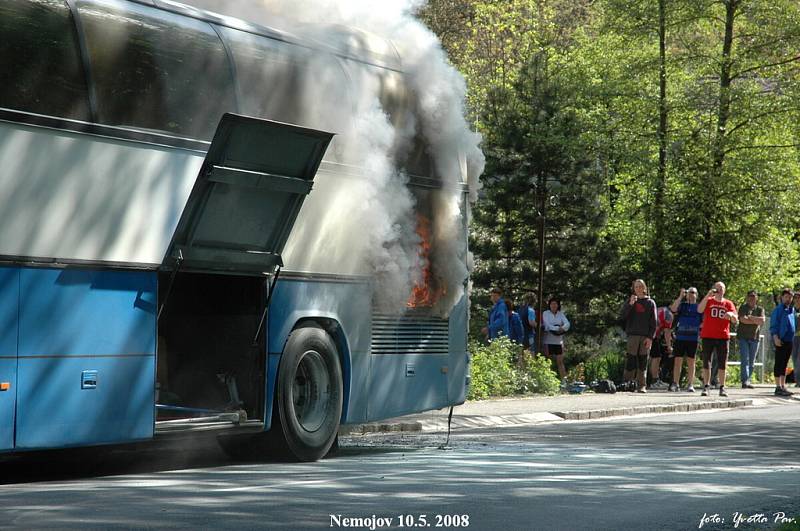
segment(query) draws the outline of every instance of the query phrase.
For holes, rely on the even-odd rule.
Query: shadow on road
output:
[[[221,449],[214,438],[202,438],[165,441],[150,441],[133,444],[28,452],[0,456],[0,485],[66,480],[110,476],[212,468],[242,464],[226,455]],[[325,460],[395,453],[402,451],[396,447],[358,446],[348,445],[327,456]],[[246,464],[265,463],[288,464],[285,458],[264,456],[263,460]]]

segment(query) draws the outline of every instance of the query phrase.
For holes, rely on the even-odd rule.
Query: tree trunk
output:
[[[733,37],[735,14],[742,0],[724,0],[725,11],[725,32],[723,44],[719,83],[718,120],[717,129],[715,133],[712,155],[712,176],[716,182],[711,184],[717,184],[717,180],[722,174],[725,156],[725,148],[727,125],[730,116],[731,96],[730,91],[731,81]]]
[[[666,0],[659,0],[658,6],[659,12],[658,27],[659,43],[659,101],[658,105],[659,119],[657,133],[659,154],[654,196],[654,203],[652,207],[654,228],[654,240],[652,250],[652,261],[650,270],[653,275],[652,281],[654,290],[663,290],[664,278],[663,269],[659,266],[664,260],[665,221],[664,208],[664,194],[666,186],[667,165],[668,119],[667,94],[666,49]]]

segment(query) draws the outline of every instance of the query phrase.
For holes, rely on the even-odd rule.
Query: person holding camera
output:
[[[716,355],[718,366],[719,396],[724,397],[728,396],[725,390],[725,377],[727,361],[729,351],[730,325],[738,323],[738,315],[734,303],[724,297],[726,287],[723,282],[717,281],[698,305],[698,312],[703,313],[703,324],[700,335],[702,342],[703,370],[702,368],[704,388],[700,396],[709,396],[710,369],[711,356]]]
[[[676,326],[673,356],[673,376],[669,391],[678,391],[683,359],[687,358],[687,381],[686,392],[695,392],[693,384],[695,377],[695,358],[699,340],[699,333],[703,315],[697,311],[698,305],[697,301],[698,291],[694,286],[687,289],[681,289],[678,296],[669,308],[675,314]]]
[[[559,299],[552,296],[548,302],[549,309],[543,312],[542,321],[542,325],[544,333],[542,338],[546,355],[550,356],[556,363],[560,377],[563,381],[566,377],[566,371],[563,358],[563,335],[570,329],[570,323],[561,309],[561,303]]]
[[[641,279],[636,279],[632,285],[633,293],[622,306],[620,314],[620,319],[627,335],[626,359],[623,377],[625,383],[636,378],[638,387],[637,392],[646,393],[647,360],[657,328],[656,304],[648,295],[646,283]]]

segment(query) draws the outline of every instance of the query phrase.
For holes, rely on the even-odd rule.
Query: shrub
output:
[[[585,372],[585,364],[582,362],[568,369],[566,377],[568,382],[584,382],[586,377]]]
[[[514,366],[522,348],[505,337],[499,337],[485,345],[475,342],[470,343],[471,361],[471,382],[467,399],[474,400],[484,399],[494,396],[507,396],[519,393],[531,393],[554,394],[559,392],[560,382],[550,366],[550,361],[542,356],[532,357],[526,353],[519,365]]]
[[[556,373],[552,370],[550,360],[542,356],[535,356],[525,355],[522,369],[517,371],[517,391],[523,393],[537,393],[550,395],[559,393],[560,389],[560,382]]]
[[[471,367],[470,371],[471,379],[470,387],[467,398],[473,400],[487,398],[493,396],[503,396],[512,394],[515,390],[515,378],[512,360],[519,347],[503,336],[491,341],[486,346],[476,342],[470,343],[471,361]]]
[[[585,365],[586,379],[592,381],[593,370],[589,367],[591,360],[609,355],[615,357],[625,350],[625,342],[617,329],[607,331],[604,335],[596,337],[590,336],[572,336],[565,346],[565,364],[568,368],[577,366],[582,363]],[[610,375],[602,378],[615,380],[615,369],[616,359],[608,367],[613,370]],[[623,377],[620,369],[618,378]]]
[[[609,379],[616,383],[622,381],[625,361],[624,355],[618,352],[610,351],[603,354],[592,357],[584,363],[585,378],[589,382]]]
[[[730,386],[737,385],[741,383],[741,370],[740,366],[736,366],[728,365],[726,369],[725,381],[725,385]]]

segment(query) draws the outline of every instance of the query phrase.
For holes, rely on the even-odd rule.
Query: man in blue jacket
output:
[[[488,335],[489,340],[494,339],[502,335],[509,336],[509,313],[506,305],[502,298],[502,290],[498,288],[493,288],[490,295],[494,306],[490,312],[488,326],[483,328],[483,333]]]
[[[773,311],[770,318],[770,332],[775,348],[775,357],[774,372],[776,387],[774,392],[775,396],[789,396],[793,395],[785,388],[785,375],[792,348],[792,344],[796,328],[795,317],[792,303],[793,293],[787,288],[782,291],[780,302]]]

